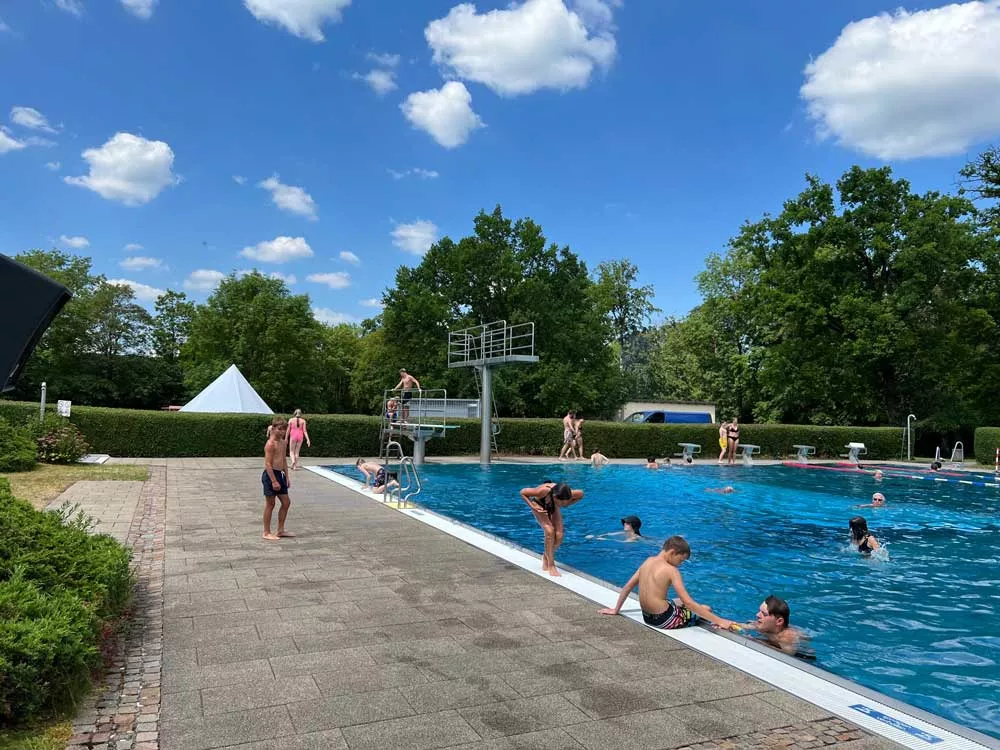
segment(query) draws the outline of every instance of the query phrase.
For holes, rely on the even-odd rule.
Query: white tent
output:
[[[227,370],[189,402],[179,410],[185,412],[272,414],[274,413],[244,377],[234,363]]]

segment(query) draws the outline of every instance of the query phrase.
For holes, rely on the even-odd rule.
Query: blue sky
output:
[[[56,246],[92,256],[98,273],[133,282],[141,297],[171,287],[203,300],[220,274],[252,268],[294,276],[293,291],[310,293],[319,318],[332,321],[366,318],[399,264],[415,264],[433,236],[465,236],[477,211],[500,203],[510,217],[530,216],[541,224],[550,240],[569,245],[591,265],[624,256],[636,263],[666,314],[683,314],[699,301],[693,277],[744,221],[774,210],[801,188],[807,170],[832,180],[852,164],[893,166],[919,189],[953,189],[959,167],[1000,132],[1000,1],[951,5],[844,0],[805,6],[798,0],[729,4],[724,13],[698,4],[631,0],[535,0],[465,4],[440,0],[22,0],[0,7],[0,253]]]

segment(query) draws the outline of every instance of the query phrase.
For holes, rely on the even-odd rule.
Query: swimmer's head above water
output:
[[[641,519],[637,516],[633,515],[629,515],[621,519],[624,531],[633,533],[637,536],[640,536]]]
[[[886,502],[886,498],[881,492],[877,492],[872,495],[872,505],[877,507],[878,506],[882,506]]]
[[[760,606],[756,615],[757,631],[763,633],[779,633],[790,625],[790,609],[786,601],[771,594]]]
[[[882,481],[883,477],[883,472],[880,470],[876,470],[874,473],[874,477],[875,481]]]

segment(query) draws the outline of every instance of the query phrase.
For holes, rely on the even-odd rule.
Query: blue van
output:
[[[639,411],[628,416],[624,421],[630,423],[669,424],[712,424],[711,414],[707,412],[682,412],[660,411]]]

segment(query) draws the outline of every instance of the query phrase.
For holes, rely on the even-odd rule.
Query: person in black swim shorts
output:
[[[265,467],[261,477],[265,502],[265,508],[263,516],[263,538],[270,541],[294,537],[294,534],[285,530],[285,523],[290,506],[289,490],[291,482],[287,465],[287,444],[286,439],[287,423],[282,417],[275,417],[272,422],[268,440],[265,447]],[[277,533],[271,532],[271,523],[276,497],[280,502]]]
[[[401,397],[402,409],[401,422],[407,422],[409,415],[409,403],[412,398],[412,391],[415,387],[420,392],[421,386],[418,380],[407,372],[405,368],[401,368],[399,372],[400,380],[393,390],[401,391]]]
[[[651,627],[662,629],[676,629],[696,624],[700,619],[704,619],[721,628],[732,629],[736,623],[714,614],[709,606],[700,604],[691,598],[684,586],[679,568],[690,556],[690,546],[682,536],[672,536],[666,540],[660,553],[647,559],[633,575],[622,590],[614,608],[599,609],[600,614],[617,615],[634,588],[638,585],[641,611],[644,622]],[[667,597],[672,586],[678,598],[672,601]]]

